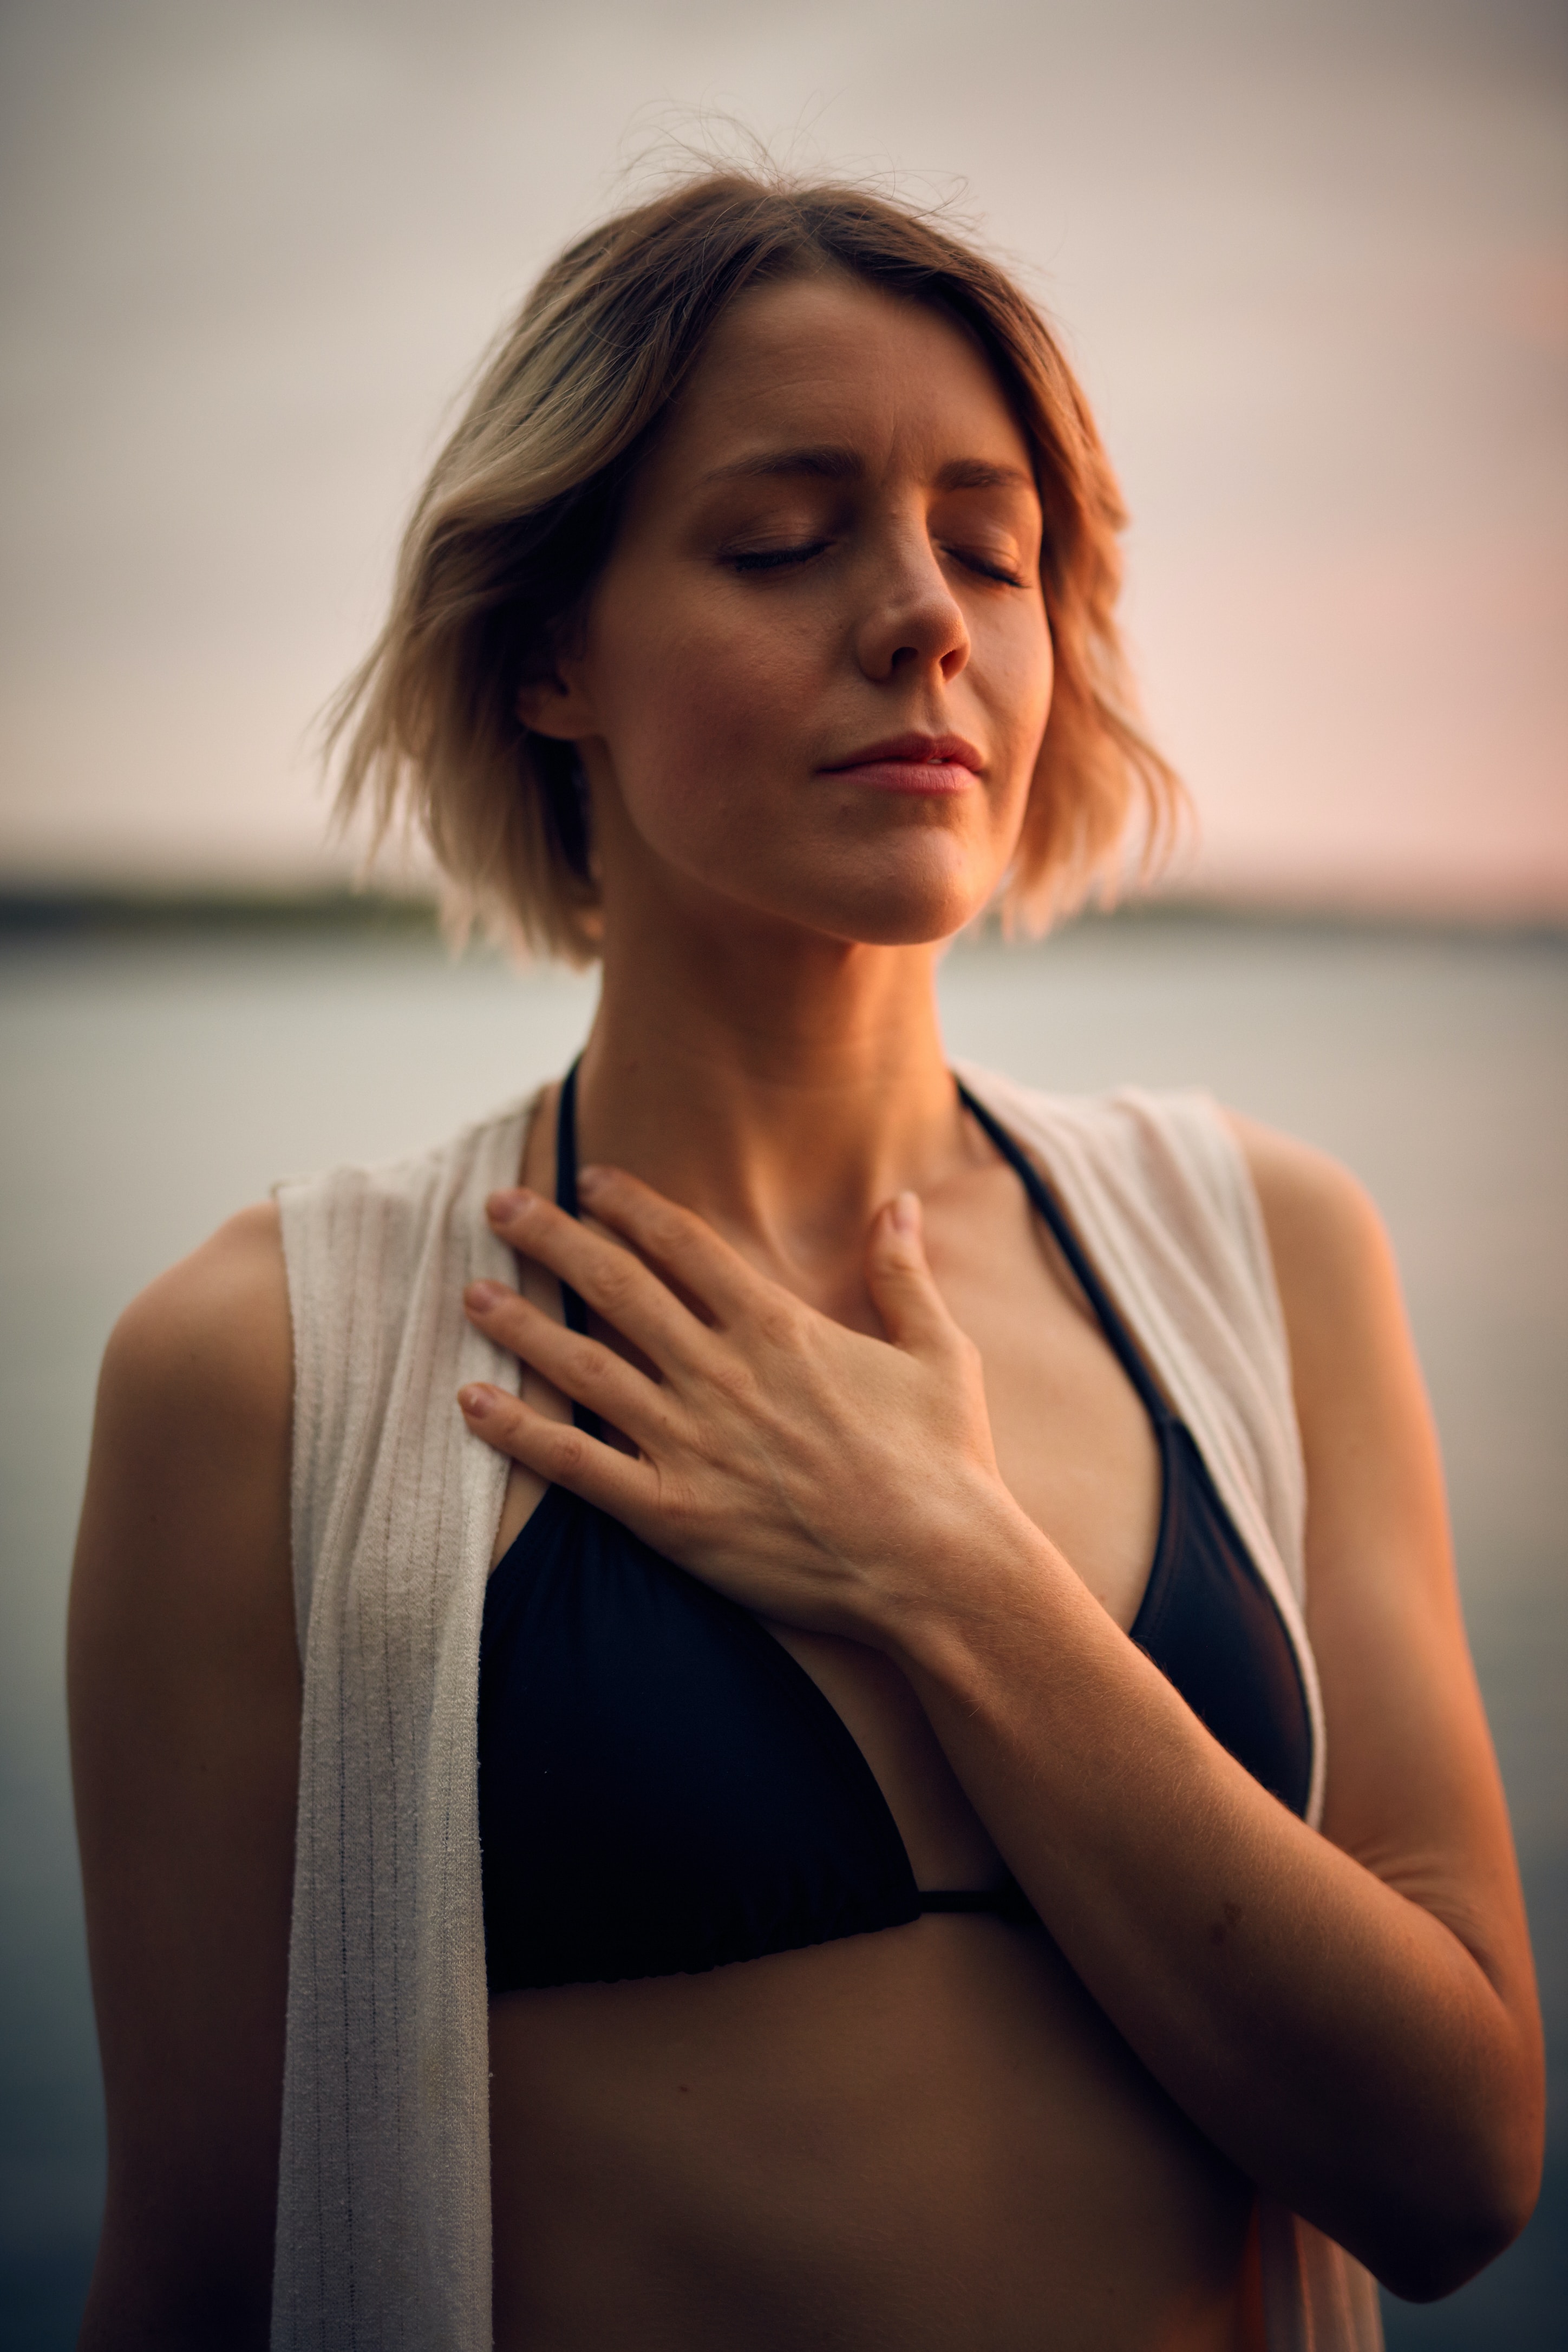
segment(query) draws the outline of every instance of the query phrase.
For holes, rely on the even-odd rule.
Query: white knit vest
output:
[[[278,1188],[294,1328],[293,1562],[304,1693],[272,2336],[275,2352],[486,2352],[491,2344],[487,2007],[477,1809],[477,1697],[479,1621],[508,1465],[463,1427],[454,1391],[473,1378],[516,1389],[517,1365],[468,1325],[459,1299],[466,1282],[514,1271],[483,1215],[486,1194],[518,1179],[531,1101],[470,1128],[440,1150],[386,1168],[342,1170]],[[1317,1679],[1302,1619],[1304,1484],[1284,1330],[1260,1216],[1245,1164],[1213,1104],[1198,1095],[1050,1098],[968,1068],[965,1084],[1038,1160],[1172,1403],[1187,1423],[1296,1645],[1312,1718],[1311,1822],[1321,1814],[1324,1742]],[[1361,2266],[1305,2223],[1266,2205],[1262,2237],[1269,2352],[1375,2352],[1382,2340],[1374,2286]]]

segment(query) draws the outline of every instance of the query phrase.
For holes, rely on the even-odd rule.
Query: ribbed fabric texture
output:
[[[469,1378],[516,1389],[517,1366],[468,1327],[459,1301],[466,1282],[513,1272],[483,1216],[487,1192],[516,1181],[531,1102],[468,1129],[438,1150],[384,1170],[344,1170],[278,1187],[296,1345],[292,1537],[304,1702],[272,2337],[274,2352],[482,2352],[491,2346],[487,2023],[476,1773],[479,1630],[507,1465],[463,1427],[454,1391]],[[1093,1102],[1047,1097],[968,1068],[965,1084],[1037,1158],[1175,1409],[1185,1420],[1296,1643],[1313,1720],[1312,1822],[1322,1807],[1322,1712],[1301,1613],[1304,1488],[1283,1327],[1259,1214],[1244,1161],[1207,1098],[1126,1093]],[[1262,2230],[1269,2352],[1378,2352],[1376,2290],[1358,2264],[1307,2225],[1272,2208]]]
[[[344,1171],[279,1191],[296,1346],[292,1533],[304,1693],[272,2344],[317,2352],[476,2352],[490,2344],[487,2016],[475,1770],[479,1635],[486,1576],[503,1496],[507,1465],[467,1433],[454,1397],[464,1380],[482,1378],[516,1390],[517,1367],[467,1324],[459,1294],[470,1278],[512,1279],[513,1261],[485,1222],[485,1195],[518,1178],[525,1121],[515,1109],[426,1158],[378,1171]]]

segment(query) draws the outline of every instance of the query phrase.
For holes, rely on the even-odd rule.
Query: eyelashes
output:
[[[952,551],[965,566],[981,576],[1011,587],[1022,589],[1030,585],[1028,581],[1003,566],[990,563],[976,556],[962,554]]]
[[[831,541],[817,541],[789,547],[736,552],[725,558],[730,568],[743,575],[763,574],[803,566],[834,544]],[[977,576],[1012,588],[1022,589],[1029,585],[1028,581],[1002,565],[995,564],[973,552],[951,547],[942,551]]]
[[[731,568],[743,573],[774,571],[804,563],[825,550],[831,542],[821,541],[797,546],[733,554],[728,560]]]

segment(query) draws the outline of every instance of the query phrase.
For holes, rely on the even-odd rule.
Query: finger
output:
[[[626,1237],[647,1260],[671,1278],[680,1290],[708,1308],[721,1326],[752,1309],[763,1279],[700,1216],[678,1205],[624,1170],[592,1166],[578,1171],[579,1196],[597,1221]]]
[[[625,1454],[569,1423],[553,1421],[489,1383],[472,1383],[458,1391],[458,1402],[468,1429],[502,1454],[523,1465],[549,1483],[565,1486],[587,1502],[628,1523],[647,1512],[658,1497],[658,1474],[649,1464]]]
[[[925,1255],[920,1202],[913,1192],[903,1192],[879,1210],[868,1232],[866,1262],[868,1286],[891,1343],[913,1354],[927,1354],[949,1346],[957,1328],[936,1286]]]
[[[535,1192],[519,1190],[491,1194],[486,1207],[494,1231],[511,1247],[547,1267],[580,1294],[607,1323],[635,1343],[663,1371],[693,1362],[704,1327],[657,1274],[619,1244],[595,1233]]]
[[[564,1396],[593,1410],[639,1444],[668,1423],[668,1397],[658,1382],[599,1340],[572,1332],[543,1311],[501,1284],[483,1280],[470,1285],[464,1293],[464,1305],[470,1320],[489,1338],[537,1370]]]

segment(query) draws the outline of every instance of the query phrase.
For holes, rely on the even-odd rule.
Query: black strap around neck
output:
[[[1020,1179],[1032,1205],[1049,1229],[1096,1317],[1103,1333],[1153,1422],[1160,1424],[1173,1418],[1124,1321],[1045,1180],[1011,1135],[961,1081],[955,1081],[960,1100]],[[577,1185],[576,1091],[581,1059],[579,1055],[562,1084],[557,1108],[555,1199],[559,1207],[574,1217],[579,1214]],[[563,1280],[561,1289],[566,1327],[581,1336],[587,1332],[587,1309],[582,1297]],[[574,1407],[576,1425],[597,1435],[599,1421],[584,1408]]]
[[[573,1064],[561,1086],[556,1112],[556,1204],[573,1218],[580,1215],[577,1183],[576,1091],[581,1056]],[[587,1336],[587,1307],[580,1295],[563,1279],[560,1286],[565,1326],[578,1336]],[[574,1423],[593,1437],[602,1434],[600,1418],[585,1407],[574,1402]]]
[[[1174,1419],[1126,1324],[1044,1178],[1011,1135],[960,1081],[956,1081],[960,1100],[1018,1176],[1032,1204],[1054,1237],[1099,1322],[1103,1334],[1154,1423],[1160,1425]]]

